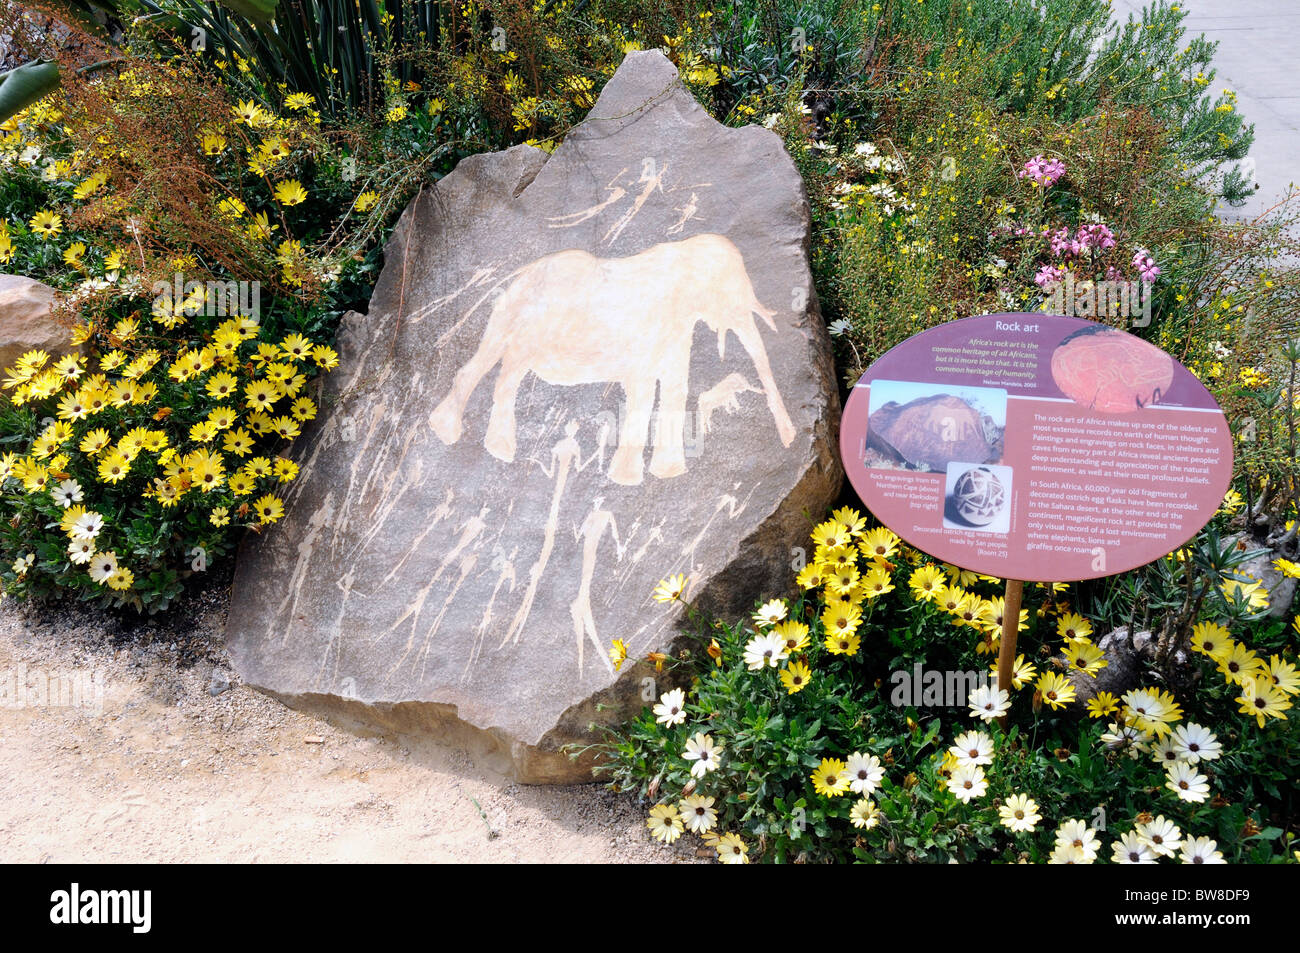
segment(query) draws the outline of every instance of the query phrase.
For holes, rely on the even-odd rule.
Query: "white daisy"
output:
[[[1089,854],[1082,849],[1072,844],[1057,841],[1048,860],[1048,864],[1077,864],[1081,865],[1094,863],[1095,854]]]
[[[978,731],[968,731],[958,736],[949,750],[960,764],[981,765],[993,763],[993,743],[991,738],[985,733]]]
[[[1219,759],[1221,752],[1221,746],[1215,734],[1201,725],[1193,723],[1188,723],[1175,727],[1171,738],[1182,759],[1194,764],[1202,760],[1209,761]]]
[[[1136,757],[1138,752],[1146,750],[1147,744],[1152,737],[1150,733],[1131,725],[1111,722],[1108,726],[1109,730],[1101,735],[1100,739],[1110,750],[1122,750],[1127,749],[1132,757]]]
[[[77,518],[70,530],[71,537],[75,539],[95,539],[104,525],[103,517],[95,511],[88,511]]]
[[[679,688],[662,694],[660,703],[654,706],[653,711],[656,716],[656,721],[671,727],[685,721],[686,715],[684,710],[685,700],[685,691]]]
[[[877,789],[884,775],[884,771],[880,761],[874,755],[855,752],[847,758],[846,772],[850,777],[850,790],[858,794],[869,795]]]
[[[981,719],[987,723],[994,720],[1007,712],[1011,705],[1009,694],[1006,690],[997,688],[991,683],[980,686],[968,694],[968,703],[972,717]]]
[[[855,803],[850,812],[850,820],[854,827],[865,829],[871,829],[877,826],[880,820],[879,812],[875,804],[868,797],[862,797]]]
[[[105,583],[116,574],[118,568],[115,554],[112,552],[96,553],[91,559],[89,571],[92,580],[98,583]]]
[[[1194,837],[1184,841],[1181,847],[1180,858],[1183,864],[1214,864],[1221,865],[1226,863],[1221,853],[1216,849],[1217,845],[1216,841],[1207,837]]]
[[[693,777],[702,777],[718,767],[723,746],[719,744],[715,745],[711,736],[699,731],[695,736],[688,740],[682,758],[696,762],[691,766],[691,773]]]
[[[75,564],[84,564],[89,562],[95,552],[95,546],[93,540],[74,540],[69,544],[68,551],[70,560]]]
[[[1205,801],[1209,795],[1208,781],[1206,777],[1198,772],[1193,765],[1183,762],[1177,762],[1167,768],[1168,780],[1166,787],[1171,790],[1182,800],[1199,803]]]
[[[52,498],[55,503],[65,508],[82,500],[83,496],[82,488],[76,480],[70,478],[61,482],[51,493]]]
[[[1180,845],[1181,841],[1181,831],[1177,824],[1161,815],[1145,823],[1139,823],[1136,829],[1139,835],[1157,856],[1173,857]]]
[[[783,599],[774,599],[759,607],[752,617],[755,625],[764,628],[770,627],[785,619],[787,614],[787,607]]]
[[[1113,861],[1118,864],[1157,864],[1157,857],[1150,847],[1137,831],[1129,831],[1112,844]]]
[[[703,834],[709,831],[716,825],[717,815],[713,807],[715,800],[712,796],[692,795],[683,798],[679,804],[679,811],[686,828],[698,834]]]
[[[1031,832],[1041,820],[1037,803],[1034,799],[1024,794],[1012,794],[999,809],[1000,820],[1003,825],[1014,832]]]
[[[1088,859],[1084,862],[1091,863],[1096,859],[1099,845],[1096,833],[1081,819],[1069,819],[1061,824],[1057,832],[1056,843],[1080,850]]]
[[[779,666],[779,662],[787,656],[784,639],[773,633],[756,636],[747,643],[744,654],[744,659],[749,670],[757,670],[769,666],[774,668]]]
[[[987,791],[987,781],[981,766],[972,764],[963,764],[954,769],[947,783],[948,790],[963,803],[967,803],[974,798],[983,796]]]
[[[1170,764],[1184,759],[1172,736],[1162,739],[1153,746],[1151,752],[1154,760],[1162,764]]]

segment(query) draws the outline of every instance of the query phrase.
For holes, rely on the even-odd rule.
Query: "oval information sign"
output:
[[[1233,462],[1232,439],[1225,416],[1204,386],[1170,355],[1131,334],[1087,320],[1034,313],[971,316],[921,332],[887,352],[865,372],[846,404],[841,434],[841,453],[848,477],[870,512],[911,545],[956,566],[1003,578],[1047,582],[1095,578],[1142,566],[1184,545],[1212,518],[1230,484]]]

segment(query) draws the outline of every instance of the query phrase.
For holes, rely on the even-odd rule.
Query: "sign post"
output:
[[[1023,581],[1008,579],[1005,583],[1002,631],[999,649],[998,664],[997,687],[1006,689],[1010,695],[1018,635],[1019,621],[1023,592]],[[1007,716],[1003,715],[999,723],[1005,728]]]
[[[1233,465],[1232,435],[1221,409],[1198,379],[1163,350],[1127,332],[1084,319],[1035,313],[1013,313],[969,317],[920,332],[887,352],[866,371],[847,401],[841,431],[841,455],[849,480],[871,513],[910,545],[952,565],[1007,580],[998,667],[999,686],[1010,691],[1024,581],[1066,582],[1117,574],[1148,563],[1184,546],[1214,514],[1230,483]]]

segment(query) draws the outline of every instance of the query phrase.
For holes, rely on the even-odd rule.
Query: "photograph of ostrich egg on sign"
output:
[[[911,545],[937,559],[992,576],[1042,582],[1074,581],[1119,573],[1153,561],[1183,546],[1211,519],[1230,483],[1233,439],[1226,418],[1206,388],[1172,356],[1129,332],[1085,319],[1035,313],[982,315],[950,322],[915,335],[884,354],[863,375],[847,401],[841,432],[841,454],[850,481],[870,513]]]
[[[991,533],[1005,533],[1009,531],[1012,471],[1009,467],[976,465],[955,462],[948,465],[946,474],[944,520],[945,527],[956,530],[968,529]]]

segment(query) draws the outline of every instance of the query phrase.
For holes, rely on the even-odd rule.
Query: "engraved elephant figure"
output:
[[[703,234],[678,242],[662,243],[627,258],[601,258],[581,250],[568,250],[541,257],[504,278],[508,285],[495,301],[476,352],[456,373],[450,390],[429,417],[429,426],[446,445],[459,441],[466,403],[484,376],[500,363],[483,446],[496,458],[512,463],[516,450],[516,401],[519,388],[529,372],[555,386],[618,382],[627,401],[617,447],[610,464],[609,479],[622,485],[637,485],[643,480],[643,456],[658,393],[659,413],[649,468],[654,477],[670,478],[686,471],[683,439],[694,328],[701,320],[718,336],[719,357],[724,359],[727,334],[735,334],[754,366],[782,444],[788,447],[796,434],[774,379],[755,313],[774,331],[773,314],[757,300],[739,249],[723,235]]]

